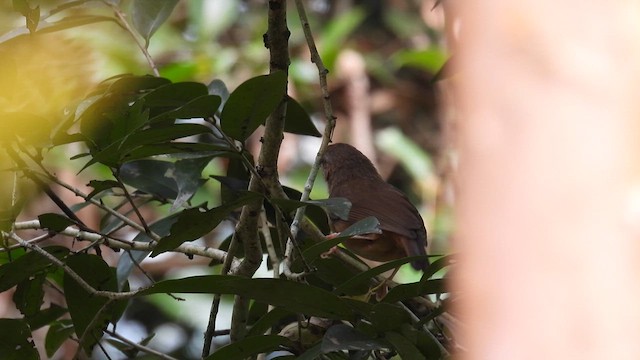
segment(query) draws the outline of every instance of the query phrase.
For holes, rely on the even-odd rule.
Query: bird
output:
[[[363,258],[379,262],[385,262],[410,256],[426,255],[427,231],[424,222],[417,209],[401,191],[384,181],[370,160],[353,146],[343,143],[336,143],[328,146],[320,162],[328,188],[330,198],[345,198],[352,203],[347,220],[330,215],[332,226],[336,232],[341,232],[358,221],[371,216],[378,218],[381,233],[363,234],[346,239],[344,245],[355,254]],[[429,264],[428,257],[411,261],[413,269],[425,271]]]

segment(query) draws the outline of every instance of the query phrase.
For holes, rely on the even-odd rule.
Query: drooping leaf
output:
[[[45,347],[46,353],[49,358],[53,357],[54,353],[58,350],[63,343],[73,335],[74,331],[73,325],[71,324],[71,320],[65,319],[66,320],[58,321],[52,323],[46,335],[45,340]]]
[[[104,297],[95,296],[89,293],[70,276],[65,271],[64,280],[64,292],[69,311],[74,327],[76,335],[84,340],[81,345],[89,354],[95,344],[101,339],[103,331],[107,326],[109,322],[115,323],[121,315],[123,300],[114,301],[108,305],[109,300]],[[99,256],[80,253],[68,258],[67,265],[87,283],[96,290],[113,291],[117,289],[115,269],[110,268]]]
[[[2,354],[2,358],[8,360],[32,360],[41,359],[33,342],[32,337],[31,330],[26,322],[20,319],[0,319],[0,354]]]
[[[133,25],[139,33],[145,40],[147,48],[151,37],[168,18],[171,14],[178,1],[179,0],[134,0],[133,3],[132,13]]]
[[[286,86],[287,80],[286,73],[278,71],[267,75],[263,75],[247,80],[231,93],[222,111],[221,118],[221,122],[222,130],[230,137],[240,141],[244,141],[248,137],[256,130],[277,107],[283,100],[286,93]]]
[[[325,290],[305,284],[281,279],[263,278],[250,279],[237,276],[208,275],[210,276],[198,276],[158,282],[150,288],[143,291],[139,295],[145,295],[157,293],[194,293],[233,294],[238,295],[273,305],[283,307],[293,312],[301,313],[333,319],[352,319],[354,314],[348,302]]]
[[[171,226],[170,234],[160,240],[150,256],[154,257],[163,252],[171,250],[185,242],[195,240],[205,235],[211,231],[234,210],[246,204],[259,199],[262,195],[255,193],[247,192],[234,201],[209,210],[203,210],[199,208],[194,208],[183,210],[180,214],[177,221]]]
[[[19,311],[28,319],[34,316],[40,309],[43,302],[44,294],[43,285],[46,277],[44,273],[39,273],[34,276],[26,279],[19,283],[13,296],[13,301]]]
[[[174,164],[175,168],[173,176],[178,188],[178,194],[171,208],[172,212],[179,208],[183,205],[191,198],[204,182],[201,176],[203,170],[211,160],[211,157],[203,157],[197,158],[179,160]]]
[[[38,219],[42,227],[50,230],[56,232],[60,232],[64,230],[68,227],[76,224],[76,222],[63,215],[54,213],[46,213],[44,214],[38,215]]]
[[[411,323],[411,319],[406,311],[398,305],[382,302],[381,303],[375,304],[368,316],[368,318],[376,329],[381,332],[384,332],[398,329],[404,324]]]
[[[276,307],[262,316],[254,323],[252,325],[247,334],[247,336],[251,336],[263,334],[269,329],[275,325],[285,317],[294,315],[296,314],[286,308]],[[254,302],[255,304],[259,302]]]
[[[301,135],[305,135],[317,137],[322,137],[321,133],[319,132],[308,114],[300,104],[294,99],[290,97],[287,97],[287,106],[284,130],[286,132]]]
[[[404,360],[426,360],[426,358],[420,351],[416,346],[416,345],[400,333],[394,331],[390,331],[385,334],[385,338],[393,347],[397,351],[399,356]]]
[[[27,320],[32,330],[35,330],[50,324],[62,316],[67,313],[67,309],[53,303],[52,303],[50,307],[39,311],[28,319]]]
[[[158,197],[162,199],[175,199],[178,193],[178,187],[173,177],[175,169],[174,163],[158,160],[149,160],[139,160],[126,163],[120,167],[119,174],[122,181],[126,184],[134,187],[139,190]]]
[[[117,278],[118,290],[122,290],[132,270],[135,268],[136,264],[140,264],[152,251],[132,250],[128,250],[121,256],[119,258],[116,270]],[[154,233],[163,237],[168,235],[171,227],[178,218],[178,214],[172,214],[149,225],[150,230]],[[133,239],[134,242],[150,242],[151,240],[147,234],[141,231]]]
[[[0,292],[6,291],[17,284],[35,274],[46,269],[52,265],[48,259],[37,253],[33,252],[29,252],[13,261],[0,266]],[[60,246],[51,246],[42,248],[51,255],[59,259],[63,258],[70,252],[67,248]]]
[[[295,346],[293,342],[284,337],[276,335],[259,335],[257,336],[247,337],[237,342],[226,345],[205,358],[205,360],[242,360],[258,354],[277,350],[285,348],[291,348]]]
[[[321,345],[321,352],[326,353],[338,351],[352,350],[366,350],[368,351],[385,348],[385,344],[352,327],[345,324],[336,324],[338,325],[331,326],[324,335]]]
[[[446,283],[444,279],[433,279],[422,282],[406,284],[401,284],[390,290],[383,300],[385,302],[392,303],[403,300],[431,294],[441,294],[447,292]]]
[[[208,90],[205,84],[194,82],[179,82],[177,83],[172,83],[161,86],[155,89],[142,97],[144,100],[144,104],[149,107],[181,107],[198,98],[203,97],[208,95]]]
[[[213,117],[217,112],[221,102],[220,97],[212,95],[206,95],[194,99],[175,109],[158,114],[151,119],[151,122],[155,122],[168,119],[181,119],[202,118]]]
[[[88,186],[92,187],[95,190],[93,190],[88,194],[87,198],[89,199],[93,197],[99,193],[106,190],[114,188],[121,188],[121,184],[114,180],[90,180]]]

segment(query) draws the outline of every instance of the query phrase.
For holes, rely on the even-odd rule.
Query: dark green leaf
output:
[[[51,264],[48,259],[37,253],[33,252],[29,252],[12,262],[10,262],[0,266],[0,293],[7,290],[33,275],[48,268]],[[69,251],[67,248],[60,246],[51,246],[43,248],[43,249],[56,258],[61,259],[67,255]]]
[[[347,302],[327,291],[319,288],[301,283],[281,279],[261,278],[252,279],[236,276],[209,275],[211,276],[198,276],[158,282],[150,288],[144,291],[139,295],[145,295],[157,293],[194,293],[233,294],[238,295],[284,308],[293,312],[333,319],[352,319],[354,314]]]
[[[259,319],[254,323],[249,331],[248,330],[247,336],[251,336],[263,334],[269,329],[278,324],[279,321],[286,317],[295,315],[296,314],[286,308],[276,307],[267,313]]]
[[[122,181],[128,185],[132,186],[139,190],[158,197],[162,199],[175,199],[178,193],[178,187],[173,177],[173,173],[175,169],[174,163],[157,160],[138,160],[124,164],[120,167],[119,174]]]
[[[385,339],[390,343],[398,353],[401,359],[406,360],[426,360],[425,356],[421,354],[421,353],[414,343],[401,334],[397,332],[386,332],[385,335]]]
[[[419,349],[422,354],[427,356],[427,358],[432,359],[441,359],[442,356],[439,344],[436,341],[434,337],[424,331],[419,330],[415,328],[409,324],[404,324],[401,328],[402,335],[406,338]]]
[[[150,92],[143,97],[145,105],[151,107],[179,107],[189,103],[195,99],[209,95],[208,94],[208,89],[204,84],[196,82],[180,82],[178,83],[171,83],[160,87]]]
[[[155,122],[167,119],[181,119],[202,118],[213,117],[219,108],[221,102],[220,97],[213,95],[206,95],[194,99],[183,105],[175,109],[156,115],[150,121]]]
[[[32,330],[35,330],[50,324],[62,316],[67,313],[67,309],[52,303],[50,307],[46,309],[43,309],[28,319],[27,320]]]
[[[236,90],[232,92],[222,111],[221,120],[222,130],[229,136],[239,141],[243,141],[255,131],[277,107],[284,98],[286,91],[287,78],[285,73],[281,71],[277,71],[268,75],[259,76],[248,80],[240,85]]]
[[[132,270],[135,268],[136,264],[140,264],[152,251],[128,250],[119,258],[117,266],[117,276],[118,290],[122,290]],[[149,227],[152,232],[160,236],[168,236],[171,227],[178,218],[178,214],[172,214],[153,223]],[[147,234],[141,231],[134,237],[133,241],[138,242],[150,242],[151,240]]]
[[[0,353],[3,360],[31,360],[40,359],[39,354],[32,340],[31,341],[32,336],[31,331],[28,325],[24,320],[16,319],[0,319]]]
[[[107,326],[109,322],[115,323],[121,314],[120,308],[124,301],[115,301],[107,306],[108,298],[91,295],[70,276],[65,271],[64,280],[64,291],[69,313],[73,322],[76,335],[84,340],[81,344],[87,353],[91,353],[93,346],[101,339],[103,331]],[[84,280],[96,290],[116,291],[117,287],[115,272],[99,256],[86,254],[77,254],[67,259],[67,265],[77,274],[81,275]]]
[[[28,319],[35,315],[39,311],[41,306],[43,303],[44,294],[43,285],[46,277],[44,273],[40,273],[24,280],[19,283],[13,296],[13,301],[15,304],[17,309]]]
[[[171,84],[171,81],[165,78],[148,75],[138,76],[126,75],[119,78],[110,85],[108,89],[109,93],[128,94],[137,93],[144,90],[148,91],[166,85]]]
[[[71,338],[74,332],[74,329],[72,325],[70,320],[61,320],[63,321],[54,322],[50,327],[47,333],[45,340],[45,348],[47,356],[51,358],[54,354],[67,339]]]
[[[147,48],[151,37],[157,30],[167,19],[171,14],[178,1],[179,0],[134,0],[133,2],[132,15],[133,25],[139,33],[145,40]]]
[[[299,103],[294,99],[288,96],[284,131],[290,133],[318,137],[322,136],[313,123],[309,115]]]
[[[89,193],[87,198],[89,199],[101,192],[112,188],[121,188],[121,186],[117,181],[113,180],[102,180],[104,181],[96,180],[91,180],[88,185],[89,186],[93,188],[94,190]]]
[[[399,329],[404,324],[411,323],[411,319],[408,313],[404,309],[397,305],[382,302],[374,305],[368,317],[369,319],[376,329],[382,332]]]
[[[64,230],[68,227],[76,224],[74,221],[63,215],[54,213],[45,213],[47,214],[42,214],[37,217],[42,227],[50,230],[56,232],[60,232]]]
[[[425,258],[422,256],[412,256],[388,262],[361,273],[355,276],[343,283],[333,291],[338,294],[354,295],[358,294],[363,285],[369,283],[369,280],[374,277],[387,271],[395,269],[413,260]]]
[[[154,144],[158,143],[163,144],[178,139],[190,136],[208,133],[212,131],[206,126],[199,124],[173,124],[169,126],[155,127],[135,132],[126,138],[120,146],[124,151],[135,148],[141,145]]]
[[[177,221],[171,227],[170,235],[162,238],[152,252],[151,256],[153,257],[163,252],[171,250],[185,242],[195,240],[205,235],[211,231],[234,210],[253,201],[256,201],[262,196],[256,193],[247,192],[230,203],[208,210],[203,210],[198,208],[194,208],[183,210],[180,214]]]
[[[276,335],[260,335],[258,336],[247,337],[237,342],[225,346],[216,351],[215,353],[205,358],[205,360],[242,360],[257,354],[273,351],[284,348],[290,348],[296,346],[290,340],[284,337]]]
[[[228,147],[221,146],[213,144],[180,142],[173,142],[175,143],[145,145],[134,150],[124,156],[123,161],[127,162],[147,158],[151,156],[184,153],[195,154],[199,154],[202,156],[232,156],[233,152],[230,151]]]
[[[357,330],[352,327],[345,324],[338,324],[330,327],[326,332],[322,341],[321,348],[322,353],[327,353],[336,351],[355,350],[366,350],[370,351],[387,347],[384,344]]]
[[[204,182],[204,181],[201,177],[203,170],[211,160],[211,157],[200,157],[202,158],[184,159],[175,162],[175,172],[173,173],[173,177],[178,187],[178,193],[171,208],[172,212],[184,205],[191,198]]]
[[[392,303],[415,297],[431,294],[441,294],[447,292],[446,283],[444,279],[435,279],[424,282],[406,284],[401,284],[390,290],[383,300],[385,302]]]

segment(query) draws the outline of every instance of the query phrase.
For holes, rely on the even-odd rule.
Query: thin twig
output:
[[[90,285],[79,275],[63,262],[43,249],[22,239],[14,233],[5,234],[5,236],[9,237],[23,246],[28,249],[36,252],[46,258],[54,264],[62,268],[64,272],[72,278],[86,291],[93,296],[105,297],[112,300],[127,299],[136,295],[146,289],[142,288],[135,291],[126,292],[122,292],[100,291],[95,289]]]
[[[158,351],[146,346],[134,342],[119,334],[114,331],[105,328],[104,332],[112,337],[117,339],[141,351],[155,356],[161,359],[168,360],[179,360],[171,356]]]
[[[296,0],[295,3],[311,55],[311,61],[316,64],[318,70],[324,110],[327,123],[322,138],[322,142],[306,181],[300,201],[306,201],[308,200],[320,167],[321,160],[327,147],[331,141],[332,136],[336,123],[336,118],[333,113],[327,81],[327,76],[328,72],[323,63],[316,47],[304,6],[301,0]],[[292,258],[293,247],[290,243],[294,242],[299,230],[300,224],[304,216],[306,207],[300,207],[297,210],[291,225],[291,237],[287,242],[285,257],[285,272],[289,278],[295,275],[290,270]]]
[[[146,221],[140,212],[129,192],[126,188],[124,184],[121,180],[119,175],[114,171],[112,171],[112,174],[122,189],[126,198],[139,220],[145,230],[145,233],[150,236],[151,231]]]
[[[261,210],[260,219],[260,229],[263,235],[267,249],[268,255],[272,265],[273,271],[273,278],[280,278],[280,260],[275,248],[269,227],[264,206]]]
[[[130,34],[134,41],[141,51],[145,57],[147,61],[155,76],[159,77],[160,74],[156,65],[147,48],[140,40],[137,35],[138,34],[130,25],[126,18],[126,16],[118,6],[110,1],[103,1],[107,6],[111,7],[114,12],[121,26]]]
[[[126,250],[153,251],[158,243],[118,239],[91,232],[82,231],[68,226],[67,228],[57,233],[58,234],[89,241],[103,241],[106,246]],[[224,262],[228,256],[228,252],[214,248],[205,247],[189,244],[182,244],[171,251],[187,255],[193,255],[205,257]],[[13,224],[16,231],[29,229],[36,230],[44,230],[38,220],[31,220]],[[40,237],[28,240],[21,240],[28,244],[34,244],[44,240]],[[10,246],[9,249],[25,246],[19,242],[16,246]],[[231,257],[231,265],[237,266],[240,261],[233,262],[233,257]],[[1,253],[5,249],[0,249]]]

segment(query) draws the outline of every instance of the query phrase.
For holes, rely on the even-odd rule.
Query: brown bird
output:
[[[329,189],[330,197],[340,197],[348,199],[352,204],[347,221],[337,218],[331,220],[336,232],[340,232],[361,219],[373,216],[378,219],[382,233],[364,234],[347,239],[344,243],[349,250],[366,259],[383,262],[416,255],[426,255],[427,232],[423,220],[415,207],[402,192],[384,181],[368,158],[351,145],[340,143],[328,146],[321,163]],[[424,270],[429,264],[428,259],[411,261],[412,266],[417,270]]]

